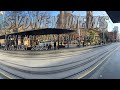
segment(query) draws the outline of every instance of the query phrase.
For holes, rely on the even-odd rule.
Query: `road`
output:
[[[120,56],[120,43],[112,43],[112,44],[95,48],[91,48],[83,50],[79,50],[67,52],[50,54],[40,55],[30,55],[29,52],[25,52],[29,54],[25,54],[27,55],[21,53],[21,55],[20,55],[17,53],[13,53],[14,51],[7,53],[3,51],[0,51],[0,79],[111,79],[120,78],[120,64],[119,60]]]

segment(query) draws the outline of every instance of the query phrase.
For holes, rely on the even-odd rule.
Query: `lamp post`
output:
[[[80,46],[80,31],[79,20],[77,22],[77,30],[79,38],[78,37],[79,48]]]
[[[58,21],[57,28],[64,28],[64,11],[60,11],[59,17]],[[58,50],[60,48],[59,45],[59,40],[60,36],[61,35],[57,34],[58,40]]]
[[[102,36],[103,42],[104,44],[104,31],[102,31]]]

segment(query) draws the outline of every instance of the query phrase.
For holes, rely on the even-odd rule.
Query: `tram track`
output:
[[[6,64],[0,64],[1,65],[6,66],[4,67],[8,67],[15,70],[28,73],[35,74],[46,74],[57,73],[65,71],[76,68],[80,66],[82,66],[94,60],[103,54],[103,53],[95,57],[92,57],[90,60],[89,58],[78,61],[65,64],[56,66],[44,67],[40,67],[40,69],[43,68],[54,68],[52,67],[56,68],[60,67],[59,68],[67,65],[73,65],[69,67],[61,69],[57,69],[52,71],[30,71],[17,68],[5,65]],[[77,62],[78,63],[82,61],[86,61],[82,63],[76,65]],[[76,64],[74,65],[71,64]],[[105,53],[106,53],[106,52],[105,51]]]
[[[24,67],[33,68],[45,68],[58,67],[71,64],[76,63],[83,61],[84,61],[93,57],[95,56],[90,56],[90,57],[80,60],[75,61],[68,63],[58,65],[45,67],[33,67],[25,66],[13,63],[9,62],[6,63],[9,63],[20,66]],[[1,61],[7,62],[1,59],[0,60]],[[72,56],[74,55],[73,53]],[[93,50],[93,52],[94,52],[94,51]],[[98,54],[98,53],[97,52],[97,54]]]
[[[113,49],[109,51],[104,51],[106,52],[102,53],[99,55],[83,63],[71,66],[67,68],[65,68],[58,70],[51,71],[41,72],[40,72],[27,71],[27,72],[24,70],[22,70],[18,69],[20,70],[16,69],[17,71],[22,72],[28,74],[34,74],[41,75],[52,74],[64,72],[75,69],[76,68],[81,67],[95,60],[97,59],[95,58],[97,58],[104,54],[107,55],[104,53],[109,52],[110,52],[115,49],[117,47],[113,47],[115,48],[111,48]],[[7,71],[3,69],[1,70],[3,70],[10,74],[14,76],[22,79],[27,78],[20,75],[17,75],[8,71]],[[16,68],[11,68],[11,67],[4,65],[4,66],[15,70],[15,69]],[[98,62],[97,60],[96,64]],[[76,63],[78,63],[77,61]],[[71,64],[73,64],[72,62]],[[1,65],[3,65],[2,63]],[[89,66],[88,68],[90,68]],[[104,57],[104,56],[103,55],[103,57]],[[68,63],[68,65],[69,65],[69,64]],[[93,63],[93,65],[94,65],[94,64]],[[91,67],[92,67],[92,66],[91,65]],[[49,66],[49,68],[50,68],[50,67]],[[1,68],[0,67],[0,69],[1,69]],[[86,69],[85,68],[85,70],[86,70]],[[80,73],[80,72],[79,71],[79,73]],[[66,77],[65,76],[65,78],[66,78]],[[68,78],[68,77],[67,76],[67,78]]]
[[[73,69],[79,67],[86,64],[89,63],[95,60],[96,58],[100,56],[98,56],[90,60],[87,61],[83,63],[82,64],[74,65],[74,66],[67,68],[55,71],[54,72],[52,71],[52,72],[46,72],[46,73],[44,72],[44,73],[36,73],[41,75],[41,74],[53,74],[53,73],[61,73],[61,72],[65,72],[66,71],[72,70]],[[24,70],[22,72],[24,72],[24,73],[31,73],[31,74],[36,74],[31,72],[25,72]],[[21,78],[24,78],[24,77],[16,76]],[[19,71],[18,69],[17,71]],[[105,52],[105,53],[108,51]],[[104,53],[101,53],[104,54]],[[10,67],[9,68],[10,68]],[[13,69],[13,68],[12,68]],[[21,71],[20,72],[21,72]],[[14,75],[14,74],[13,75]]]
[[[5,52],[3,51],[1,55],[14,56],[12,57],[20,58],[24,58],[29,59],[31,57],[32,58],[36,58],[36,60],[40,60],[38,59],[42,60],[46,60],[46,56],[47,57],[50,59],[56,59],[57,55],[59,58],[63,58],[67,56],[68,57],[72,55],[73,55],[77,56],[75,55],[80,55],[88,53],[94,50],[95,52],[98,48],[105,47],[103,46],[97,46],[99,47],[90,48],[85,50],[89,50],[89,51],[83,52],[79,54],[76,52],[86,51],[84,50],[80,50],[74,51],[66,52],[68,54],[64,56],[63,54],[62,56],[62,52],[60,53],[55,54],[57,53],[54,54],[49,54],[44,56],[40,55],[35,55],[35,53],[33,57],[33,55],[31,56],[28,54],[24,54],[10,53],[11,52],[7,53],[9,52]],[[74,54],[72,53],[74,52]],[[92,50],[90,50],[90,49],[91,49]],[[76,53],[78,54],[75,54]],[[61,55],[60,56],[60,54],[61,54]]]
[[[98,60],[95,63],[81,71],[74,74],[73,74],[66,77],[65,77],[61,79],[85,79],[86,76],[95,70],[97,68],[98,69],[100,68],[100,66],[102,66],[102,64],[104,64],[108,60],[107,58],[110,58],[108,56],[110,56],[111,55],[111,51],[112,51],[113,54],[113,51],[115,51],[115,49],[117,49],[117,47],[116,48],[110,51],[107,54],[103,56]],[[82,72],[89,71],[86,73],[82,75],[80,77],[79,74],[81,74]],[[75,76],[79,76],[78,78],[74,78]],[[90,70],[90,69],[92,69]],[[107,57],[107,58],[106,57]],[[97,64],[97,65],[96,65]],[[94,72],[95,73],[95,72]],[[90,76],[89,76],[90,77]],[[88,79],[88,78],[87,78]]]
[[[20,75],[16,75],[4,69],[0,68],[0,77],[2,77],[3,79],[23,79],[25,78],[18,76]],[[11,76],[12,76],[12,77],[11,78]],[[14,77],[15,78],[13,78],[13,77]]]
[[[34,68],[51,68],[51,67],[60,67],[61,66],[69,65],[69,64],[78,63],[78,62],[84,61],[86,60],[89,59],[95,56],[91,56],[81,60],[73,61],[73,62],[65,63],[65,64],[59,64],[60,65],[48,66],[48,67],[29,67],[29,66],[24,66],[24,65],[16,64],[17,63],[7,62],[7,61],[0,59],[0,61],[6,62],[6,63],[9,63],[14,65],[21,66],[21,67],[31,68],[31,69],[34,69]],[[95,50],[92,51],[92,52],[95,52]],[[74,56],[74,54],[71,55]],[[86,53],[84,53],[85,55]],[[78,54],[79,56],[80,54]],[[97,55],[98,53],[96,54]],[[91,51],[90,51],[91,52]],[[102,51],[103,52],[103,51]]]

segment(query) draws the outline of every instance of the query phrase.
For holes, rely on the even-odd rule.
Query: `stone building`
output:
[[[87,12],[86,17],[86,28],[88,29],[93,28],[92,22],[93,16],[93,11],[87,11],[86,14]]]

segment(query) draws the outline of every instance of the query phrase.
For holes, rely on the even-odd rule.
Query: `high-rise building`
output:
[[[118,26],[114,26],[113,31],[118,31],[119,27],[118,29]]]
[[[113,31],[113,35],[114,41],[117,41],[119,35],[118,34],[118,30],[119,30],[118,26],[114,26]]]

